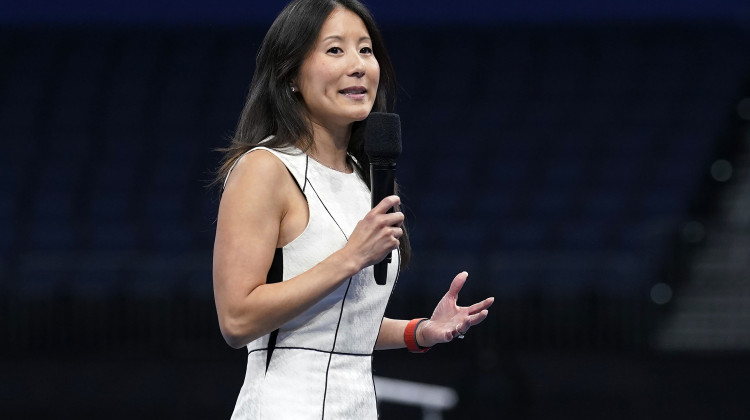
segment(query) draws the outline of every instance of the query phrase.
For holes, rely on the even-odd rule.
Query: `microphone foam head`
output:
[[[400,118],[398,114],[391,113],[371,112],[367,119],[363,120],[364,128],[364,149],[366,153],[371,161],[380,161],[385,160],[394,161],[400,155],[402,150],[401,141],[401,129]]]

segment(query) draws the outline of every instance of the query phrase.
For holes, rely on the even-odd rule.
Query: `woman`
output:
[[[401,266],[409,255],[408,239],[402,227],[404,216],[398,211],[387,213],[388,209],[401,205],[398,196],[388,197],[371,210],[366,158],[361,141],[350,140],[353,128],[373,110],[384,111],[394,85],[393,71],[380,35],[368,11],[356,0],[295,0],[284,9],[269,30],[258,53],[255,74],[237,130],[217,179],[225,182],[218,217],[214,257],[214,289],[220,328],[229,346],[248,349],[247,374],[232,417],[239,419],[377,419],[377,409],[371,370],[372,350],[406,347],[419,353],[438,343],[449,342],[486,318],[492,297],[469,307],[457,307],[456,298],[468,274],[458,274],[430,319],[400,320],[384,318],[384,311]],[[375,285],[372,265],[394,251],[386,286]]]

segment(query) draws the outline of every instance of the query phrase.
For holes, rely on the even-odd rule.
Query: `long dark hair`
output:
[[[390,112],[395,105],[396,91],[395,72],[379,30],[368,9],[357,0],[293,0],[284,9],[270,27],[257,54],[255,69],[247,98],[229,147],[218,150],[224,154],[212,186],[222,185],[232,166],[243,154],[255,147],[271,134],[275,135],[271,140],[264,142],[263,146],[275,149],[293,146],[307,152],[313,145],[313,129],[303,102],[290,88],[291,82],[297,77],[299,70],[308,54],[316,42],[322,25],[336,7],[343,7],[353,12],[361,18],[371,38],[373,53],[380,67],[380,76],[378,88],[372,111],[379,112]],[[347,150],[360,164],[352,166],[369,186],[369,160],[364,151],[363,136],[352,135]],[[400,247],[402,267],[406,267],[411,255],[408,235],[405,228]],[[354,122],[351,133],[356,132],[360,122]]]

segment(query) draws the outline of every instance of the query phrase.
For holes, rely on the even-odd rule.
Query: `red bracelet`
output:
[[[428,351],[432,347],[423,347],[419,345],[416,339],[416,334],[419,324],[427,320],[427,318],[417,318],[410,321],[407,325],[404,331],[404,339],[408,350],[413,353],[423,353]]]

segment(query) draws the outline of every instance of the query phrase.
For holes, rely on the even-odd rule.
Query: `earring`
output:
[[[297,88],[295,86],[291,86],[291,90],[294,94],[295,93],[297,92]]]

